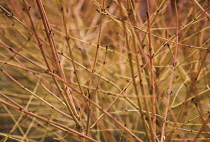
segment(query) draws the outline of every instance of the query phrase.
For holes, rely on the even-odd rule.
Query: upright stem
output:
[[[118,1],[119,3],[122,20],[123,30],[125,36],[126,42],[127,53],[128,55],[129,63],[131,71],[132,78],[133,80],[133,84],[136,96],[137,96],[138,108],[142,120],[143,126],[144,127],[147,138],[149,141],[149,135],[147,129],[146,123],[143,112],[142,107],[141,101],[140,100],[139,93],[137,87],[136,79],[137,75],[135,75],[134,70],[133,59],[132,52],[131,48],[129,44],[129,37],[127,33],[127,28],[129,28],[125,25],[127,24],[124,19],[123,14],[122,5],[120,1]],[[135,52],[137,48],[136,47],[134,32],[133,30],[132,37],[130,38],[133,38],[133,42],[135,50]],[[137,63],[138,63],[138,58],[137,56],[139,55],[136,55]],[[138,67],[139,71],[138,69],[139,73],[138,71],[139,74],[140,70]],[[141,65],[137,64],[138,65],[140,66]],[[131,27],[133,27],[132,25]]]
[[[90,78],[88,89],[87,94],[89,97],[90,98],[91,98],[90,95],[91,95],[90,92],[90,88],[92,85],[93,79],[94,81],[94,76],[96,65],[97,60],[98,56],[99,48],[100,46],[101,32],[103,21],[103,17],[105,16],[101,15],[99,28],[98,37],[96,51],[94,60],[93,67]],[[89,126],[90,118],[90,109],[88,109],[87,123],[86,126],[87,127],[86,130],[86,135],[88,135]],[[105,1],[106,0],[103,0],[103,1],[102,5],[101,10],[104,11]],[[90,102],[89,105],[90,107]]]
[[[154,78],[153,61],[153,50],[151,38],[151,30],[150,15],[150,11],[149,0],[146,0],[146,5],[147,13],[146,11],[147,16],[147,20],[148,32],[148,36],[149,52],[149,56],[148,54],[150,61],[150,86],[152,98],[152,117],[153,133],[154,137],[153,139],[155,142],[156,136],[156,95],[155,91]]]
[[[66,81],[66,78],[63,69],[60,64],[60,61],[58,55],[57,48],[56,48],[54,39],[51,27],[50,26],[49,22],[46,15],[43,5],[41,0],[36,0],[37,5],[43,22],[43,24],[45,28],[46,36],[47,34],[48,41],[50,45],[52,53],[54,58],[53,57],[55,64],[56,62],[56,66],[59,76]],[[63,91],[61,92],[62,94],[64,90],[65,96],[64,98],[67,104],[69,110],[72,115],[73,118],[78,127],[81,128],[82,126],[80,121],[78,120],[80,119],[75,107],[72,96],[71,95],[67,87],[64,83],[62,83],[62,87]]]
[[[169,104],[172,93],[172,86],[174,78],[174,74],[177,62],[177,57],[178,45],[179,37],[178,33],[179,31],[178,18],[177,5],[176,0],[173,0],[175,1],[171,1],[174,3],[175,11],[176,28],[176,46],[175,51],[173,57],[173,62],[171,74],[170,79],[168,92],[167,93],[166,108],[163,121],[161,135],[161,142],[163,142],[165,137],[165,129],[167,117],[169,109]]]

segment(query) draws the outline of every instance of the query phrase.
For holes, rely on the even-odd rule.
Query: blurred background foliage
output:
[[[119,122],[139,138],[144,141],[154,141],[150,132],[153,131],[154,125],[151,129],[149,124],[154,115],[156,116],[156,137],[155,141],[161,140],[165,112],[168,108],[165,132],[165,137],[173,128],[173,133],[165,139],[173,141],[192,140],[199,132],[198,141],[210,141],[209,124],[208,118],[210,107],[209,87],[210,79],[210,62],[209,49],[210,32],[209,15],[209,0],[200,0],[197,5],[194,0],[178,0],[175,7],[173,0],[165,0],[149,1],[151,30],[151,41],[148,38],[148,25],[146,1],[132,0],[124,0],[120,1],[112,0],[74,0],[70,1],[62,0],[42,0],[51,31],[47,33],[37,5],[38,0],[27,1],[23,0],[9,0],[5,1],[0,0],[0,69],[0,93],[0,141],[83,141],[79,135],[68,133],[64,130],[55,127],[49,123],[31,115],[27,115],[14,107],[2,102],[7,102],[16,106],[20,105],[36,115],[58,123],[73,129],[85,135],[86,129],[90,129],[87,136],[99,141],[134,141],[132,135],[109,117],[105,115],[95,126],[91,127],[103,112],[82,96],[87,96],[99,106],[105,110],[116,98],[116,101],[108,112]],[[67,106],[62,94],[65,90],[62,85],[63,81],[55,76],[61,77],[57,63],[58,61],[65,75],[67,91],[72,96],[76,112],[78,113],[80,122],[83,130],[79,130]],[[155,88],[156,114],[152,115],[152,96],[151,87]],[[48,39],[47,35],[52,35],[58,56],[56,59]],[[152,70],[150,66],[149,45],[150,41],[152,46]],[[140,114],[137,95],[142,105],[143,119]],[[68,118],[44,102],[46,102],[69,116]],[[172,93],[167,106],[168,93],[169,89]],[[150,83],[152,74],[154,75],[154,86]],[[50,66],[45,65],[44,55]],[[41,44],[39,44],[34,30],[37,34]],[[132,74],[132,70],[135,75],[135,85]],[[178,17],[178,27],[176,23],[176,13]],[[178,29],[178,41],[176,41],[177,30]],[[142,93],[142,85],[146,94]],[[198,130],[203,126],[202,133]],[[61,88],[57,87],[56,80]],[[150,110],[145,110],[148,105]],[[138,65],[141,69],[140,75]],[[183,111],[180,110],[184,104]],[[178,115],[177,122],[174,121]],[[173,64],[176,70],[173,71]],[[177,56],[175,54],[177,47]],[[16,104],[9,100],[13,100]]]

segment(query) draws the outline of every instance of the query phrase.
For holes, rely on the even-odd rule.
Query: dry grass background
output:
[[[9,0],[5,1],[1,0],[0,5],[0,105],[0,141],[60,141],[64,142],[85,141],[119,142],[136,141],[210,141],[210,126],[209,122],[210,116],[210,58],[209,54],[210,46],[209,0],[182,0],[178,1],[170,0],[75,0],[68,1],[64,0]]]

